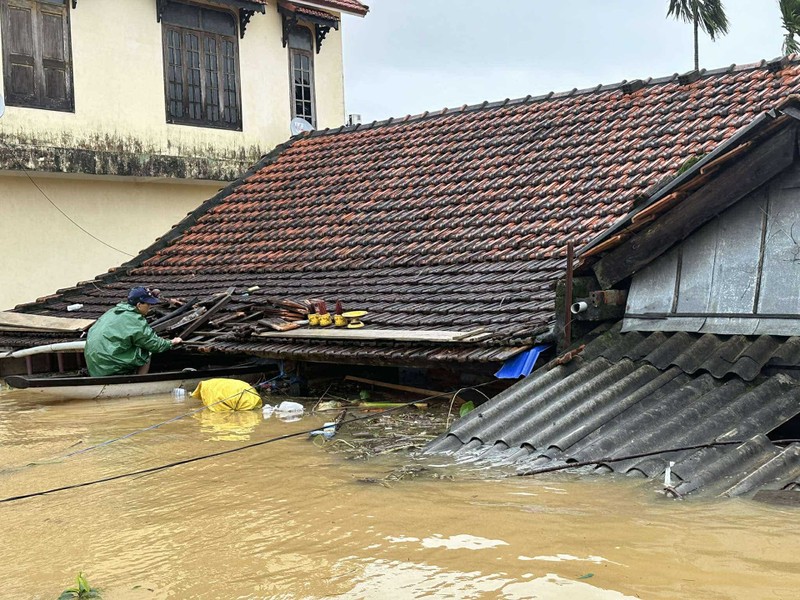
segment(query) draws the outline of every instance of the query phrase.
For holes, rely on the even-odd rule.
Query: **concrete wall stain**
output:
[[[135,136],[93,135],[78,139],[66,133],[50,136],[16,133],[0,133],[0,170],[16,171],[23,167],[27,170],[38,172],[101,175],[151,178],[155,177],[225,181],[231,181],[260,159],[266,150],[255,146],[232,148],[219,148],[209,144],[201,147],[181,147],[168,142],[164,148],[145,144]]]

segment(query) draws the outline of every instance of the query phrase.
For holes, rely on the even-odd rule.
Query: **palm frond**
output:
[[[800,45],[795,38],[796,35],[800,35],[800,0],[778,0],[782,18],[782,25],[786,32],[784,39],[782,50],[784,55],[786,55],[800,51]]]
[[[724,6],[721,0],[695,0],[699,2],[699,25],[709,36],[713,42],[718,36],[727,34],[729,29],[729,23],[725,11]]]
[[[677,20],[682,20],[686,22],[690,22],[693,21],[693,0],[670,0],[667,15],[673,17]]]
[[[795,53],[800,52],[800,45],[796,39],[795,40],[794,34],[787,33],[784,38],[782,50],[784,56]]]
[[[720,35],[728,34],[729,24],[722,0],[670,0],[667,15],[686,22],[693,23],[697,14],[698,26],[713,40]],[[799,0],[791,0],[796,2]]]

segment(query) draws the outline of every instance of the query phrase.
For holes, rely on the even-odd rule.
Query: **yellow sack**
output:
[[[217,378],[201,381],[192,393],[192,397],[200,399],[204,405],[214,412],[246,411],[261,408],[262,404],[261,398],[256,389],[246,382],[234,379]]]

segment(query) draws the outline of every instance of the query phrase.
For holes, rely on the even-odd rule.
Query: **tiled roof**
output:
[[[356,0],[309,0],[307,3],[302,0],[292,0],[292,4],[296,4],[300,9],[300,5],[307,4],[310,8],[303,7],[301,12],[312,11],[314,7],[321,7],[356,14],[361,16],[365,16],[369,10],[368,6]],[[269,4],[268,0],[251,0],[252,2],[265,5]],[[330,18],[332,15],[321,12],[317,14]]]
[[[441,360],[497,361],[547,330],[554,320],[555,281],[563,274],[565,247],[570,240],[581,246],[628,212],[634,200],[675,172],[688,158],[709,151],[759,114],[800,90],[800,62],[774,62],[718,70],[685,77],[674,76],[467,107],[300,136],[279,147],[242,178],[200,208],[132,262],[101,280],[20,310],[61,313],[66,305],[77,301],[87,305],[80,317],[96,314],[120,297],[125,286],[137,283],[159,286],[167,296],[217,292],[229,286],[261,285],[264,294],[283,297],[342,299],[346,307],[370,310],[369,324],[382,327],[467,330],[483,325],[496,336],[475,346],[433,350]],[[387,360],[409,355],[409,349],[374,345],[371,351]],[[266,355],[287,343],[269,342],[258,346]],[[331,360],[360,350],[332,350]],[[308,345],[295,344],[300,356]]]
[[[778,370],[800,367],[800,338],[784,338],[652,333],[619,333],[619,326],[588,345],[580,357],[567,364],[541,371],[515,385],[460,420],[446,435],[429,445],[428,453],[455,452],[458,458],[517,465],[522,472],[569,462],[600,461],[598,469],[658,479],[672,460],[676,494],[682,495],[702,489],[706,493],[733,495],[749,494],[764,486],[776,489],[800,486],[800,445],[774,445],[766,436],[800,413],[800,381]],[[689,449],[617,461],[604,460],[693,447]],[[716,442],[732,442],[728,446],[695,447]]]
[[[337,17],[331,13],[302,6],[298,6],[295,8],[295,12],[300,15],[308,16],[313,17],[320,19],[332,21],[338,21]]]
[[[362,16],[365,16],[369,10],[368,6],[356,0],[312,0],[308,2],[303,2],[303,0],[291,0],[297,4],[308,4],[312,6],[327,8],[355,14]]]

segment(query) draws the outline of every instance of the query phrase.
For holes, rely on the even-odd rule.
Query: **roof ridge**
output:
[[[660,77],[637,78],[619,81],[611,84],[600,84],[590,87],[556,92],[552,91],[547,93],[491,102],[487,100],[480,103],[469,105],[465,104],[459,107],[445,107],[439,110],[422,112],[414,115],[408,114],[401,117],[394,116],[381,120],[375,120],[370,123],[361,123],[351,126],[347,125],[302,133],[295,138],[317,137],[377,128],[395,124],[419,121],[441,117],[453,113],[475,112],[480,110],[500,108],[512,105],[536,103],[558,98],[586,95],[623,89],[634,83],[638,84],[634,90],[656,85],[662,85],[696,73],[696,79],[692,79],[691,83],[700,79],[731,73],[738,73],[765,68],[779,70],[791,64],[800,64],[800,52],[786,56],[780,56],[769,60],[763,59],[757,62],[731,65],[710,70],[704,69],[688,71],[682,74],[676,73]]]

